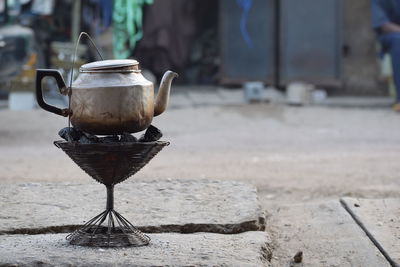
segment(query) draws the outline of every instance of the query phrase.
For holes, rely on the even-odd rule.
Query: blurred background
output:
[[[244,88],[247,98],[254,100],[265,98],[265,85],[283,92],[293,82],[312,85],[315,92],[311,97],[322,100],[328,95],[341,95],[374,96],[393,95],[389,61],[378,57],[379,48],[370,21],[370,1],[312,0],[218,0],[137,0],[133,1],[115,0],[2,0],[0,6],[0,95],[3,100],[13,97],[19,97],[16,103],[8,103],[18,110],[18,103],[29,95],[20,93],[33,91],[34,68],[55,68],[63,72],[66,78],[71,69],[75,43],[80,32],[85,31],[91,35],[104,58],[134,58],[138,60],[147,78],[157,81],[166,69],[172,69],[180,73],[179,85],[202,85],[212,90],[212,86],[222,86],[228,88]],[[78,49],[76,67],[99,58],[87,41],[83,40]]]
[[[153,124],[161,129],[171,145],[134,177],[151,179],[201,178],[242,180],[256,185],[264,205],[269,206],[277,203],[336,198],[345,195],[364,197],[400,197],[399,134],[398,114],[390,109],[394,95],[390,58],[379,56],[380,48],[371,24],[370,0],[157,0],[0,0],[0,178],[3,183],[39,182],[68,182],[91,183],[86,174],[51,143],[59,138],[58,131],[68,125],[68,120],[38,108],[34,97],[36,68],[50,68],[59,70],[69,82],[72,69],[99,58],[92,44],[84,37],[77,47],[76,61],[72,65],[79,32],[89,32],[104,59],[133,58],[138,60],[144,76],[156,83],[168,68],[181,74],[173,83],[169,108],[162,116],[154,118]],[[47,88],[46,101],[61,108],[69,103],[58,91],[55,81],[50,78],[45,82]]]

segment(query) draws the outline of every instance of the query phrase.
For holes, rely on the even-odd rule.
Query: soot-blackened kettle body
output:
[[[121,134],[125,132],[133,133],[141,131],[145,129],[151,124],[153,117],[159,115],[166,109],[169,98],[171,83],[174,78],[178,76],[175,72],[167,71],[164,75],[161,81],[157,96],[154,96],[154,88],[153,83],[144,78],[139,69],[139,63],[135,60],[128,60],[106,60],[89,63],[81,66],[78,77],[72,84],[71,88],[67,88],[65,83],[59,71],[48,69],[38,69],[36,80],[36,95],[39,106],[45,110],[63,116],[70,116],[71,124],[75,127],[87,133],[99,135],[108,135]],[[70,108],[62,109],[49,105],[44,101],[42,91],[42,79],[48,75],[56,79],[61,94],[70,95]]]

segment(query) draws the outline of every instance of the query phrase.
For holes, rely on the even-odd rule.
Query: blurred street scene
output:
[[[171,143],[147,166],[128,181],[201,179],[239,181],[255,185],[262,208],[267,213],[266,230],[272,241],[272,257],[267,264],[285,267],[299,249],[305,252],[304,266],[363,266],[361,259],[367,250],[362,247],[357,253],[352,250],[358,242],[337,229],[343,225],[341,217],[329,208],[332,203],[340,207],[339,199],[343,197],[375,199],[400,198],[400,114],[392,109],[397,97],[390,56],[383,53],[371,24],[371,0],[346,1],[342,0],[139,0],[132,1],[116,0],[0,0],[0,185],[40,183],[92,184],[93,180],[53,144],[61,128],[68,126],[68,119],[45,111],[38,107],[35,96],[36,69],[54,69],[60,71],[67,85],[77,77],[80,65],[102,59],[137,59],[144,77],[153,82],[157,89],[164,71],[172,70],[180,74],[173,82],[167,111],[151,123],[163,131],[163,139]],[[55,79],[47,78],[43,81],[45,101],[60,108],[68,108],[68,97],[60,94]],[[92,37],[94,45],[85,37],[77,44],[79,34],[84,31]],[[393,236],[399,237],[398,227],[385,230]],[[393,248],[395,261],[400,259],[400,251]],[[374,246],[373,253],[384,258]]]
[[[33,0],[2,0],[1,10],[2,66],[0,79],[3,99],[16,92],[28,92],[33,86],[34,68],[52,68],[60,70],[67,79],[70,74],[78,35],[83,30],[90,34],[104,59],[134,58],[138,60],[146,76],[158,82],[166,69],[172,69],[180,74],[179,84],[226,86],[230,88],[247,88],[248,97],[255,100],[263,97],[264,92],[257,83],[245,86],[247,82],[262,82],[262,87],[270,86],[284,92],[293,83],[303,84],[289,92],[309,91],[302,99],[293,99],[297,103],[307,102],[307,94],[312,94],[316,100],[334,95],[383,96],[395,96],[391,76],[390,57],[379,57],[380,48],[371,25],[370,4],[368,0],[354,2],[335,0],[317,1],[309,0],[301,2],[290,0],[278,1],[274,0],[262,1],[243,0],[231,1],[211,1],[149,0],[131,1],[117,0],[113,1]],[[99,55],[87,39],[83,38],[77,50],[74,67],[78,68],[84,63],[99,59]],[[55,94],[52,82],[48,80],[50,95]]]

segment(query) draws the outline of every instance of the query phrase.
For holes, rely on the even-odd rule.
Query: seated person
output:
[[[396,101],[393,107],[394,110],[400,112],[400,0],[371,0],[372,27],[373,27],[382,46],[383,52],[387,52],[390,53],[392,62],[393,76],[396,89]]]

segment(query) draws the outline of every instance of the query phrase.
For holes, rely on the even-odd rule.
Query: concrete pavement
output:
[[[350,103],[300,107],[292,107],[276,103],[245,104],[241,92],[236,90],[227,100],[212,93],[203,98],[172,95],[171,108],[154,120],[154,124],[164,131],[164,139],[170,141],[171,145],[160,153],[150,164],[131,179],[157,180],[168,179],[196,179],[201,178],[242,181],[257,186],[262,208],[268,212],[267,229],[276,245],[275,252],[285,262],[303,247],[287,242],[280,234],[288,229],[279,211],[282,207],[303,204],[311,211],[304,214],[306,220],[312,220],[319,211],[313,207],[314,203],[337,201],[340,197],[349,196],[360,198],[400,198],[399,166],[400,150],[400,115],[390,111],[390,99],[372,99],[368,105],[357,98],[357,106]],[[67,124],[65,119],[41,110],[12,112],[0,109],[0,178],[3,184],[8,183],[46,182],[93,183],[91,179],[76,166],[59,150],[52,145],[52,141],[58,139],[56,132]],[[322,243],[332,240],[330,236],[318,235],[318,231],[311,231],[306,234]],[[305,256],[323,261],[324,256],[314,249],[310,249]],[[298,234],[295,228],[294,233],[302,243],[306,236]],[[294,213],[288,212],[288,220],[297,220]],[[215,97],[212,101],[204,103],[209,97]],[[191,103],[193,98],[198,104]]]

